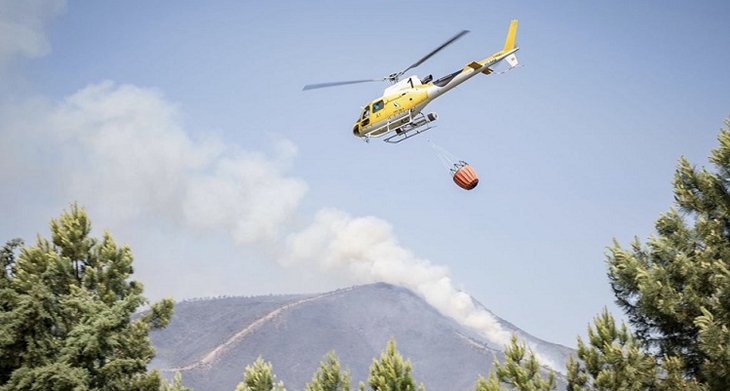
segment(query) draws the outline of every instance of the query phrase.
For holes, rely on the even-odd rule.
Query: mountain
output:
[[[251,364],[259,355],[273,364],[274,372],[289,391],[303,390],[312,377],[326,353],[335,350],[342,368],[350,368],[354,390],[360,380],[367,383],[368,371],[373,359],[378,358],[391,337],[395,338],[398,351],[412,363],[414,379],[423,383],[428,391],[449,390],[472,390],[479,374],[486,376],[494,359],[503,360],[502,347],[486,341],[475,332],[444,316],[418,296],[407,289],[383,283],[377,283],[319,294],[221,298],[186,301],[176,304],[175,314],[167,328],[151,332],[151,339],[158,353],[150,366],[161,370],[166,377],[171,377],[176,369],[182,372],[184,384],[198,391],[233,391],[242,378],[245,366]],[[544,356],[562,364],[573,351],[565,347],[537,339],[505,321],[497,318],[505,330],[513,332]]]

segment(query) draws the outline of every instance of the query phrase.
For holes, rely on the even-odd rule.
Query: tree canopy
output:
[[[339,361],[334,351],[330,351],[325,357],[317,371],[314,375],[312,381],[305,386],[305,391],[350,391],[351,381],[349,370],[341,370]]]
[[[273,370],[273,366],[271,362],[264,362],[263,358],[260,355],[254,362],[254,363],[245,367],[243,381],[238,384],[235,391],[285,391],[283,382],[276,382],[276,376]]]
[[[661,215],[655,223],[656,233],[643,245],[637,237],[627,250],[614,240],[607,257],[609,281],[619,306],[624,310],[633,329],[617,326],[613,317],[605,310],[588,329],[588,342],[578,338],[577,359],[571,358],[567,370],[568,391],[610,390],[705,391],[725,391],[730,382],[730,121],[726,120],[719,136],[719,147],[713,150],[710,159],[715,171],[693,167],[686,158],[680,158],[673,180],[675,207]],[[519,381],[525,376],[521,370],[513,370],[477,382],[477,391],[497,390],[500,382],[510,384],[520,391],[534,390],[532,386]]]
[[[517,336],[512,334],[510,345],[505,347],[505,360],[503,364],[494,359],[494,371],[490,371],[488,378],[478,377],[475,387],[475,391],[507,391],[500,384],[509,385],[512,389],[522,391],[549,391],[557,388],[555,374],[551,371],[547,372],[547,377],[543,378],[540,365],[533,352],[527,348],[524,344],[519,344]]]
[[[130,279],[133,259],[129,247],[117,245],[109,232],[104,232],[101,238],[91,238],[91,223],[84,209],[74,204],[57,219],[51,221],[51,241],[38,236],[35,246],[23,247],[20,240],[11,240],[3,249],[1,256],[4,267],[0,276],[0,390],[159,390],[160,378],[156,372],[148,372],[146,367],[155,353],[147,334],[151,328],[166,326],[172,313],[173,300],[166,300],[150,305],[146,314],[135,316],[135,311],[150,303],[143,297],[143,284]]]
[[[594,324],[588,328],[588,342],[584,343],[583,339],[578,337],[577,361],[572,356],[567,368],[568,391],[610,390],[623,391],[663,390],[668,391],[698,391],[704,389],[693,379],[683,376],[681,369],[682,361],[680,357],[669,357],[659,363],[654,357],[643,349],[639,340],[628,329],[624,323],[618,328],[612,315],[605,310],[595,319]]]
[[[382,352],[379,360],[374,359],[371,365],[369,373],[368,382],[373,391],[424,391],[424,387],[421,383],[418,387],[412,375],[412,368],[409,360],[404,360],[400,353],[397,351],[395,339],[391,338],[388,342],[384,352]]]
[[[655,224],[656,232],[643,246],[637,238],[627,250],[615,242],[609,249],[609,279],[619,305],[625,312],[642,346],[660,362],[667,357],[680,358],[683,373],[708,386],[710,390],[726,390],[730,382],[730,132],[730,121],[725,121],[726,127],[718,136],[719,146],[711,152],[710,161],[714,166],[714,171],[692,166],[684,157],[680,160],[673,179],[675,207],[659,217]]]

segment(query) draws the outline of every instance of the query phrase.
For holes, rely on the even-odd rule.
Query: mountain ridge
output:
[[[259,356],[273,363],[274,372],[290,391],[301,390],[311,378],[325,354],[333,349],[337,353],[343,368],[350,368],[354,386],[359,381],[366,381],[369,367],[373,359],[379,357],[389,339],[395,338],[399,352],[411,361],[416,381],[422,381],[430,390],[449,389],[472,389],[478,375],[486,376],[494,359],[503,360],[503,353],[474,331],[443,315],[410,290],[385,283],[374,283],[315,294],[245,297],[184,301],[176,305],[176,314],[167,329],[153,331],[150,335],[158,353],[151,365],[167,376],[177,370],[182,371],[184,384],[197,390],[233,390],[242,379],[244,368]],[[559,347],[568,351],[572,350],[530,336],[544,347]],[[513,331],[529,336],[515,326],[496,317]]]

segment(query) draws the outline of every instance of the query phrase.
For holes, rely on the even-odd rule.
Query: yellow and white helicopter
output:
[[[397,143],[430,129],[431,123],[437,119],[437,113],[425,114],[421,112],[430,102],[479,73],[488,75],[494,72],[491,67],[505,59],[511,68],[518,64],[515,53],[520,49],[515,45],[517,26],[517,20],[512,20],[503,49],[482,60],[470,62],[462,69],[435,80],[429,75],[422,79],[415,75],[401,81],[400,77],[406,72],[418,66],[447,46],[470,31],[465,30],[460,32],[440,46],[404,70],[380,79],[357,80],[305,85],[303,90],[377,81],[391,81],[393,85],[385,89],[383,95],[364,106],[359,118],[351,130],[355,136],[369,141],[370,138],[386,136],[384,142]]]

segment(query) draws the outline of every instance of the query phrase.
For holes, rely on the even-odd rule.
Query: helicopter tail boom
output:
[[[473,70],[488,75],[494,72],[490,67],[500,61],[505,60],[509,63],[510,67],[515,67],[518,63],[515,53],[519,49],[516,45],[516,37],[518,20],[512,20],[509,27],[508,32],[503,49],[480,61],[473,61],[465,66],[462,70],[466,71]]]

